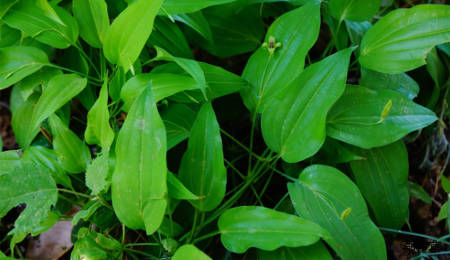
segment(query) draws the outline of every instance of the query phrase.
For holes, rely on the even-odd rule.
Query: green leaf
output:
[[[85,220],[85,221],[89,219],[95,212],[96,210],[102,206],[102,204],[98,201],[89,201],[88,203],[83,206],[83,208],[74,215],[71,222],[73,226],[76,226],[81,219]]]
[[[198,196],[197,196],[187,189],[183,184],[173,173],[169,172],[168,173],[167,179],[168,189],[168,194],[169,198],[184,200],[195,200],[202,199]]]
[[[267,102],[271,100],[276,92],[283,89],[299,76],[303,69],[305,62],[305,58],[309,50],[314,44],[318,37],[320,25],[320,5],[316,3],[309,3],[304,6],[293,10],[284,14],[275,20],[269,28],[265,39],[266,47],[259,48],[249,59],[243,73],[242,77],[248,81],[253,87],[241,93],[247,107],[251,110],[262,111]],[[278,43],[282,45],[275,49]]]
[[[399,73],[414,69],[425,64],[425,60],[426,54],[430,51],[433,46],[450,41],[450,6],[446,5],[430,4],[422,4],[406,9],[397,9],[389,13],[378,21],[365,35],[361,44],[360,62],[363,67],[381,72],[390,73]]]
[[[402,93],[410,99],[414,99],[418,95],[419,91],[419,84],[406,73],[394,74],[390,74],[374,71],[367,69],[361,68],[361,74],[360,85],[366,87],[376,90],[381,89],[390,89]]]
[[[346,75],[352,50],[351,48],[337,53],[317,63],[310,66],[296,79],[276,95],[275,95],[262,114],[261,124],[262,132],[265,141],[269,148],[280,154],[284,161],[289,162],[297,162],[305,159],[316,153],[324,143],[326,136],[325,122],[328,111],[343,93],[345,87]]]
[[[419,199],[428,204],[431,204],[432,202],[431,196],[419,185],[413,182],[409,181],[408,182],[408,190],[411,197],[414,197]]]
[[[202,106],[192,127],[188,143],[188,147],[182,158],[178,175],[180,179],[188,189],[203,199],[190,201],[195,207],[202,211],[210,211],[217,207],[224,198],[227,180],[222,144],[220,133],[220,127],[217,121],[212,105],[208,102]]]
[[[7,46],[17,45],[21,38],[21,32],[4,24],[4,22],[0,20],[0,48],[9,47]],[[1,6],[0,9],[1,11]]]
[[[167,204],[166,195],[167,191],[166,140],[166,135],[163,123],[158,112],[155,101],[150,88],[146,88],[132,106],[124,123],[118,137],[115,151],[116,153],[116,163],[111,185],[112,191],[112,200],[115,213],[121,222],[130,228],[135,229],[141,229],[145,228],[147,234],[151,234],[157,230],[163,219]]]
[[[0,2],[0,20],[5,15],[12,6],[16,4],[19,0],[3,0],[1,1]]]
[[[351,151],[345,146],[338,141],[331,138],[327,138],[325,142],[319,151],[317,156],[321,159],[328,163],[343,163],[350,162],[356,160],[366,160],[361,154]]]
[[[372,26],[371,23],[366,21],[362,22],[354,22],[346,20],[345,19],[345,24],[347,29],[348,35],[353,45],[360,45],[362,39],[364,35],[370,28]]]
[[[87,79],[83,78],[74,74],[62,74],[53,77],[48,83],[34,108],[31,106],[27,106],[27,110],[29,119],[29,127],[22,129],[25,132],[17,139],[20,146],[24,148],[27,148],[39,131],[40,124],[48,117],[59,109],[84,89],[87,84]]]
[[[164,17],[157,17],[154,24],[154,30],[150,36],[148,43],[152,46],[163,46],[171,53],[176,56],[180,57],[189,58],[193,58],[192,52],[189,46],[183,33],[180,29],[177,24]]]
[[[107,31],[109,27],[109,18],[107,10],[107,3],[103,0],[74,0],[72,9],[75,17],[79,25],[80,35],[87,43],[93,47],[97,48],[101,48],[104,39]]]
[[[408,180],[409,167],[408,156],[406,148],[402,141],[398,141],[395,143],[381,147],[368,150],[356,148],[351,150],[366,158],[366,160],[352,161],[350,163],[354,178],[361,192],[365,198],[375,217],[377,224],[381,226],[395,229],[399,229],[408,217],[409,209],[409,196],[407,184]]]
[[[164,0],[163,10],[169,14],[190,13],[203,9],[210,6],[223,4],[233,2],[237,0]]]
[[[444,86],[445,82],[448,78],[448,73],[449,75],[448,69],[444,63],[440,58],[436,48],[432,48],[430,52],[428,54],[426,58],[426,68],[433,80],[435,84],[435,87],[439,88],[443,86]]]
[[[310,246],[293,248],[285,247],[280,248],[274,251],[265,251],[259,250],[258,252],[259,260],[300,260],[304,259],[313,260],[331,260],[333,259],[330,254],[328,250],[323,243],[319,241],[313,245]]]
[[[389,144],[400,139],[410,132],[423,128],[434,122],[437,118],[433,112],[417,104],[410,100],[402,94],[389,90],[373,90],[360,86],[354,86],[348,85],[345,92],[329,112],[327,120],[327,135],[338,140],[363,148],[368,149]],[[379,120],[385,106],[390,100],[392,101],[392,106],[387,117],[381,121]]]
[[[109,123],[109,119],[110,117],[108,107],[108,87],[106,81],[101,88],[98,99],[97,100],[89,111],[87,115],[87,125],[86,130],[84,135],[87,143],[92,145],[93,144],[100,145],[104,150],[108,150],[112,143],[114,139],[114,133]]]
[[[374,16],[377,12],[381,4],[381,0],[330,0],[329,6],[331,13],[337,20],[342,21],[345,19],[352,21],[363,21],[368,20]]]
[[[195,31],[200,35],[206,40],[209,42],[213,42],[212,30],[208,22],[201,11],[196,11],[198,12],[188,13],[184,13],[178,14],[173,16],[174,20],[178,21],[186,25]]]
[[[157,61],[160,60],[172,61],[174,62],[184,70],[192,76],[199,85],[200,90],[204,93],[207,86],[206,83],[205,75],[200,65],[197,61],[189,59],[177,57],[174,56],[163,49],[157,46],[155,46],[156,52],[157,50],[157,56],[153,59]]]
[[[240,8],[241,3],[230,4],[213,7],[204,10],[203,13],[206,20],[207,20],[212,31],[213,40],[206,40],[202,37],[198,37],[196,33],[189,38],[190,42],[203,48],[215,56],[222,57],[229,57],[253,51],[261,45],[261,41],[264,36],[264,24],[260,12],[260,6],[255,5],[244,8]]]
[[[78,238],[74,244],[73,249],[71,255],[71,259],[93,259],[97,260],[104,259],[122,259],[122,245],[116,240],[99,233],[92,231],[85,227],[83,227],[78,230]]]
[[[184,230],[182,226],[171,219],[167,218],[169,217],[164,217],[163,221],[158,231],[160,232],[166,236],[171,237],[176,237],[182,234]]]
[[[0,90],[8,87],[18,82],[42,68],[44,66],[49,64],[49,62],[46,53],[39,49],[34,47],[20,46],[10,46],[12,47],[0,48]]]
[[[177,250],[171,259],[176,260],[213,260],[210,257],[193,245],[191,244],[186,244],[177,249]]]
[[[104,151],[103,153],[95,158],[92,163],[87,169],[86,176],[86,186],[90,189],[92,194],[97,195],[102,192],[107,191],[111,183],[111,177],[109,173],[110,168],[109,163],[109,151]]]
[[[201,62],[199,64],[204,73],[207,86],[205,93],[208,99],[214,99],[237,92],[246,88],[249,88],[249,83],[242,78],[220,67]],[[170,99],[185,103],[202,103],[204,100],[204,96],[198,85],[195,90],[190,90],[175,95]],[[152,73],[169,73],[187,75],[189,73],[184,72],[176,63],[169,63],[156,67]]]
[[[132,68],[134,62],[136,61],[152,31],[154,19],[163,1],[161,0],[140,0],[135,3],[131,4],[116,18],[107,32],[103,44],[105,57],[113,64],[117,64],[123,68],[125,72]]]
[[[329,232],[330,237],[324,237],[324,239],[342,259],[387,259],[385,245],[382,234],[371,220],[368,214],[368,209],[360,192],[355,184],[341,172],[334,168],[322,165],[314,165],[308,167],[300,173],[298,182],[288,184],[289,195],[298,214],[301,217],[314,222]],[[341,218],[341,214],[350,209],[350,214],[345,218]]]
[[[33,93],[34,92],[39,92],[34,89],[40,86],[45,86],[54,76],[62,74],[62,70],[50,67],[42,67],[41,69],[23,79],[14,86],[18,86],[20,90],[21,95],[25,100],[28,99]]]
[[[11,27],[20,30],[25,34],[43,43],[59,49],[63,49],[75,44],[78,37],[78,25],[75,19],[64,9],[55,5],[53,7],[48,4],[44,6],[36,3],[36,0],[21,0],[9,10],[3,18],[3,21]],[[58,16],[58,20],[54,18]]]
[[[10,172],[21,165],[21,162],[18,150],[10,150],[12,151],[8,151],[0,152],[0,176],[6,173]]]
[[[85,171],[89,165],[91,160],[91,156],[89,148],[84,144],[80,138],[71,131],[61,120],[55,113],[54,115],[50,116],[49,120],[53,135],[53,146],[56,153],[58,159],[63,169],[70,173],[81,173]]]
[[[8,234],[30,233],[45,220],[52,206],[56,204],[58,193],[56,185],[54,181],[44,168],[38,166],[33,164],[22,164],[10,172],[5,174],[0,175],[0,217],[4,217],[12,208],[22,203],[26,203],[26,207],[14,223],[14,229]]]
[[[443,188],[445,192],[450,193],[450,180],[445,176],[443,172],[441,172],[440,176],[442,188]]]
[[[448,199],[442,206],[440,209],[437,219],[437,221],[440,221],[444,219],[448,218],[449,214],[448,216],[448,202],[449,204]]]
[[[309,221],[287,213],[279,212],[268,208],[253,206],[242,206],[226,210],[220,217],[218,223],[219,230],[221,234],[221,240],[226,249],[232,252],[239,253],[243,253],[252,246],[261,249],[271,251],[283,246],[293,247],[306,246],[314,244],[324,235],[324,231],[317,225]]]
[[[165,126],[167,135],[167,145],[169,150],[190,136],[191,129],[196,117],[197,112],[189,106],[182,104],[171,104],[167,110],[163,111],[161,115],[164,121]]]
[[[151,73],[149,74],[139,74],[129,79],[123,86],[120,93],[120,98],[124,101],[123,110],[128,111],[135,100],[147,87],[151,88],[156,102],[182,91],[192,89],[198,89],[198,84],[192,77],[188,76],[171,73]]]
[[[57,184],[59,184],[69,188],[72,188],[71,180],[59,163],[57,156],[54,150],[49,149],[43,146],[30,146],[23,151],[22,158],[23,162],[33,163],[40,166],[48,172],[49,172]]]

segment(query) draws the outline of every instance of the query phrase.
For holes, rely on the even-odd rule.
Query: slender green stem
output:
[[[194,237],[195,230],[197,225],[197,221],[199,212],[198,209],[195,209],[194,217],[193,222],[192,228],[188,239],[187,242],[188,243],[190,243]]]
[[[286,198],[287,198],[289,194],[287,192],[274,207],[273,209],[276,210],[281,204],[282,203],[283,203]]]
[[[247,176],[249,176],[251,175],[252,163],[253,147],[254,143],[254,135],[256,122],[257,116],[256,108],[255,111],[253,113],[251,125],[250,140],[249,149],[248,153],[249,151],[248,165]]]
[[[94,84],[94,85],[98,85],[103,82],[99,79],[80,72],[78,71],[73,70],[69,68],[64,67],[54,64],[50,64],[47,66],[63,70],[64,71],[72,73],[79,75],[83,77],[85,77],[94,82],[90,82]]]
[[[199,237],[192,241],[194,242],[191,243],[195,244],[201,241],[215,236],[220,234],[220,231],[217,230],[217,231],[212,232],[205,235]]]
[[[251,153],[253,157],[254,157],[259,160],[266,160],[266,158],[264,158],[252,152],[250,148],[243,144],[238,140],[230,134],[225,131],[226,130],[221,129],[221,133],[223,134],[238,145],[250,154]]]
[[[155,256],[148,253],[143,252],[141,251],[128,248],[124,248],[123,250],[129,252],[135,253],[138,254],[143,255],[150,258],[151,259],[159,260],[159,258]]]
[[[88,62],[94,70],[98,77],[102,76],[101,75],[93,62],[90,58],[84,51],[82,47],[80,46],[78,42],[74,45],[80,53]]]
[[[74,191],[62,188],[58,188],[58,192],[59,191],[72,194],[78,196],[87,198],[93,200],[91,199],[95,199],[95,197],[89,195]]]
[[[447,245],[450,245],[450,242],[449,242],[442,240],[439,238],[423,234],[416,233],[412,232],[405,231],[392,229],[389,228],[379,227],[379,229],[384,231],[389,232],[395,233],[408,235],[420,237],[429,239],[434,240]]]
[[[225,159],[224,158],[225,163],[235,172],[243,179],[245,179],[246,178],[244,174],[239,171],[232,163]]]
[[[125,244],[124,247],[128,247],[141,246],[160,246],[160,244],[158,243],[127,243],[129,244]]]

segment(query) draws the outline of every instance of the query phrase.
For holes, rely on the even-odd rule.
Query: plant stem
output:
[[[215,236],[220,234],[220,231],[217,230],[217,231],[212,232],[202,236],[192,241],[194,242],[191,243],[195,244],[201,241]]]
[[[450,245],[450,243],[446,241],[442,240],[439,238],[422,234],[411,232],[406,231],[398,230],[387,228],[379,227],[379,229],[384,231],[389,232],[395,233],[408,235],[420,237],[429,239],[434,240],[447,245]]]
[[[141,246],[160,246],[160,244],[158,243],[128,243],[130,244],[125,244],[124,247],[128,247]]]
[[[95,199],[95,197],[89,195],[74,191],[62,188],[58,188],[58,192],[59,191],[72,194],[78,196],[87,198],[93,200],[91,199]]]

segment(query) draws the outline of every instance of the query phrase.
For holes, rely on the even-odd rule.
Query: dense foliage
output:
[[[422,136],[427,140],[428,167],[437,167],[444,190],[450,194],[450,184],[444,173],[450,148],[444,133],[449,115],[450,6],[429,1],[348,0],[54,0],[0,0],[0,88],[2,95],[8,95],[12,117],[11,124],[19,149],[0,152],[0,218],[18,211],[18,216],[1,241],[5,255],[21,257],[23,252],[15,245],[48,230],[60,220],[70,220],[73,225],[71,259],[200,259],[241,257],[266,259],[388,259],[385,239],[408,224],[410,195],[431,203],[431,197],[416,183],[408,181],[409,169],[408,151],[405,144]],[[449,222],[449,208],[445,202],[438,218]],[[415,72],[426,73],[428,81],[416,83]],[[422,258],[446,253],[429,251],[421,252]],[[436,243],[450,245],[444,237]]]

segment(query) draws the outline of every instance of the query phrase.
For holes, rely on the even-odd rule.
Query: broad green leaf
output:
[[[1,0],[0,3],[0,19],[5,15],[12,6],[16,4],[19,0]]]
[[[181,22],[195,31],[205,39],[210,42],[213,42],[212,30],[208,22],[201,11],[196,11],[198,12],[190,13],[186,13],[178,14],[173,16],[174,20]]]
[[[364,35],[370,28],[372,26],[371,23],[366,21],[362,22],[354,22],[345,20],[345,24],[347,29],[348,35],[350,40],[353,45],[360,45],[362,39]]]
[[[43,146],[30,146],[23,151],[22,158],[23,162],[33,163],[42,167],[46,172],[50,173],[53,178],[57,184],[60,184],[68,188],[72,188],[71,180],[59,163],[57,156],[54,150],[49,149]]]
[[[8,87],[18,82],[42,68],[44,66],[49,64],[49,62],[46,53],[39,49],[34,47],[20,46],[10,46],[12,47],[0,48],[0,90]]]
[[[21,0],[9,10],[3,18],[3,21],[11,27],[21,30],[25,34],[43,43],[59,49],[63,49],[75,44],[78,37],[78,25],[76,21],[63,7],[46,5],[44,9],[44,5],[36,4],[36,0]],[[61,20],[55,19],[55,15]]]
[[[16,83],[16,85],[20,90],[21,95],[24,100],[28,99],[31,94],[36,91],[35,87],[41,86],[45,86],[54,76],[62,74],[62,70],[50,67],[43,67],[37,71],[29,76],[21,80],[20,82]]]
[[[109,95],[111,98],[113,102],[117,102],[119,99],[121,90],[126,80],[126,76],[124,70],[120,66],[113,75],[111,80],[109,84]]]
[[[10,172],[21,165],[21,159],[20,161],[19,151],[11,150],[12,151],[8,151],[0,152],[0,176],[6,173]]]
[[[239,253],[243,253],[252,246],[263,250],[271,251],[283,246],[292,247],[307,246],[315,243],[324,235],[324,230],[314,223],[296,216],[281,212],[278,212],[272,209],[254,206],[242,206],[226,210],[220,217],[218,223],[219,230],[221,234],[221,240],[226,249],[232,252]]]
[[[439,88],[443,86],[444,86],[445,82],[448,78],[449,73],[448,69],[439,56],[438,52],[437,52],[436,48],[432,48],[430,52],[428,54],[426,58],[426,68],[433,80],[435,84],[435,87]]]
[[[160,60],[173,61],[190,75],[194,78],[199,85],[200,90],[204,93],[207,86],[204,72],[198,61],[193,60],[184,58],[176,57],[159,47],[155,46],[156,52],[157,50],[157,56],[153,59],[156,60]]]
[[[361,68],[361,74],[360,85],[366,87],[376,90],[381,89],[390,89],[402,93],[410,99],[414,99],[418,95],[419,91],[419,84],[406,73],[395,74],[391,74],[383,73],[367,69]]]
[[[323,161],[329,163],[343,163],[350,162],[356,160],[366,160],[361,154],[351,151],[345,146],[338,141],[331,138],[327,138],[325,142],[317,154],[318,159],[319,162]]]
[[[116,18],[107,32],[103,44],[105,57],[113,64],[117,64],[127,71],[131,68],[132,70],[133,63],[136,61],[152,31],[154,19],[163,1],[161,0],[140,0],[130,5]]]
[[[319,241],[313,245],[310,246],[293,248],[285,247],[280,248],[274,251],[265,251],[259,250],[258,252],[259,260],[300,260],[304,259],[313,260],[331,260],[333,259],[330,254],[328,250],[323,243]]]
[[[226,171],[224,164],[224,158],[220,133],[220,127],[217,121],[212,105],[208,102],[202,106],[192,127],[187,150],[184,154],[181,161],[178,177],[188,189],[202,198],[200,200],[190,201],[195,207],[202,211],[210,211],[217,207],[224,198],[227,180]]]
[[[271,100],[276,92],[283,89],[299,76],[303,69],[305,62],[305,58],[309,50],[314,44],[318,37],[320,25],[320,5],[316,3],[310,3],[284,14],[275,20],[269,28],[265,40],[266,45],[259,48],[249,59],[242,75],[253,87],[241,93],[248,109],[261,112],[266,103]]]
[[[85,221],[89,219],[95,212],[96,210],[102,206],[102,204],[98,201],[94,201],[92,200],[83,206],[83,208],[74,215],[71,222],[73,226],[76,226],[81,219],[85,220]]]
[[[329,6],[331,13],[337,20],[342,21],[345,19],[352,21],[363,21],[368,20],[374,16],[377,12],[381,4],[381,0],[330,0]]]
[[[97,260],[104,259],[122,259],[122,245],[116,240],[112,238],[96,232],[85,227],[83,227],[78,230],[77,240],[74,244],[73,249],[71,255],[71,259],[93,259]]]
[[[409,195],[407,186],[409,169],[408,154],[405,146],[401,140],[386,146],[366,150],[357,148],[351,149],[367,159],[365,160],[351,161],[350,164],[355,181],[366,200],[374,215],[377,223],[380,226],[397,229],[401,228],[408,216],[409,210]]]
[[[90,163],[91,159],[90,151],[88,147],[82,141],[82,140],[65,125],[57,115],[53,115],[49,117],[49,120],[53,135],[53,146],[56,153],[58,159],[63,169],[70,173],[80,173],[85,172]]]
[[[116,153],[116,163],[111,185],[112,191],[112,200],[115,213],[121,222],[130,228],[135,229],[145,229],[147,234],[151,234],[157,230],[163,219],[167,203],[166,197],[167,189],[166,142],[166,135],[164,125],[159,114],[150,88],[147,88],[137,99],[132,106],[124,123],[118,137],[115,151]]]
[[[408,190],[411,197],[414,197],[419,199],[428,204],[431,204],[432,202],[431,196],[419,185],[413,182],[409,181],[408,182]]]
[[[176,237],[182,234],[184,230],[182,226],[174,221],[173,219],[169,219],[168,217],[165,217],[158,231],[165,235],[169,237]]]
[[[171,73],[151,73],[149,74],[139,74],[129,79],[123,86],[120,93],[120,98],[124,101],[123,110],[128,111],[135,100],[147,87],[152,89],[152,92],[156,103],[157,102],[174,94],[181,91],[198,88],[197,82],[190,76]]]
[[[440,175],[441,181],[441,185],[445,192],[450,193],[450,180],[445,176],[443,172],[442,171]]]
[[[108,88],[107,83],[104,83],[100,91],[99,96],[97,100],[89,111],[87,115],[87,125],[86,130],[84,135],[85,139],[88,144],[95,144],[101,146],[103,150],[108,150],[112,143],[114,139],[114,133],[109,123],[109,119],[110,117],[108,107]]]
[[[261,45],[261,41],[264,36],[264,24],[260,12],[260,5],[255,5],[244,8],[239,8],[240,2],[234,4],[230,4],[212,7],[204,10],[203,13],[212,31],[213,40],[206,40],[196,34],[189,36],[190,42],[203,48],[215,56],[222,57],[229,57],[253,51]]]
[[[365,35],[361,43],[360,62],[363,67],[385,73],[399,73],[414,69],[425,64],[425,60],[426,54],[430,51],[433,46],[450,41],[450,5],[428,4],[421,4],[408,9],[397,9],[389,13],[378,21]]]
[[[177,249],[177,250],[171,259],[176,260],[213,260],[210,257],[193,245],[191,244],[186,244]]]
[[[48,117],[60,108],[83,90],[87,84],[87,79],[81,77],[74,74],[62,74],[54,77],[49,81],[47,85],[34,108],[28,106],[28,117],[30,117],[30,126],[24,129],[25,133],[18,140],[19,145],[25,149],[32,141],[39,131],[40,124]]]
[[[169,14],[191,13],[205,8],[210,6],[223,4],[233,2],[237,0],[165,0],[163,6],[163,10]]]
[[[150,36],[148,43],[152,46],[163,46],[171,53],[176,56],[180,57],[189,58],[193,58],[192,52],[186,39],[183,33],[180,29],[177,24],[173,22],[169,19],[164,17],[157,17],[154,24],[154,30]]]
[[[26,233],[30,233],[45,220],[52,206],[56,204],[58,193],[56,185],[54,181],[45,169],[36,165],[27,163],[19,166],[10,172],[5,174],[0,175],[0,217],[4,217],[12,208],[22,203],[26,203],[26,207],[14,223],[14,229],[10,231],[10,234]]]
[[[7,46],[17,45],[21,38],[21,33],[20,31],[15,29],[8,26],[2,21],[0,19],[0,48],[9,47]],[[1,11],[1,6],[0,9]]]
[[[262,113],[261,124],[263,137],[269,148],[280,154],[283,160],[287,162],[297,162],[305,159],[316,153],[324,143],[326,136],[326,130],[325,125],[327,112],[343,93],[345,86],[346,76],[352,49],[346,49],[308,67],[298,78],[293,81],[276,95],[273,98]]]
[[[80,35],[87,43],[93,47],[97,48],[101,48],[104,39],[107,31],[109,27],[109,18],[107,10],[107,3],[103,0],[74,0],[72,9],[75,17],[79,25]]]
[[[19,92],[19,88],[16,86],[14,86],[11,96],[11,102],[10,100],[12,115],[11,124],[14,134],[16,140],[20,147],[25,148],[25,144],[30,137],[29,133],[32,126],[32,117],[35,105],[38,99],[38,95],[34,95],[30,96],[27,100],[24,100]],[[36,130],[39,131],[39,129]]]
[[[167,180],[168,190],[168,194],[169,198],[184,200],[195,200],[202,199],[198,196],[197,196],[187,189],[183,184],[173,173],[169,172],[168,173]]]
[[[338,140],[367,149],[380,146],[387,145],[400,139],[410,132],[423,128],[434,122],[437,118],[433,112],[415,103],[402,94],[389,90],[373,90],[360,86],[354,86],[348,85],[345,92],[332,108],[328,114],[327,123],[327,135]],[[391,100],[392,106],[386,118],[381,121],[381,115],[386,105]]]
[[[164,110],[161,114],[165,125],[167,136],[167,146],[168,150],[174,147],[181,142],[189,137],[191,129],[196,117],[197,112],[189,106],[182,104],[171,104],[168,109]]]
[[[301,172],[298,182],[288,184],[289,194],[295,208],[300,217],[314,222],[329,232],[330,237],[324,237],[324,239],[343,260],[360,259],[387,259],[385,244],[382,234],[371,220],[368,214],[368,210],[364,200],[356,185],[347,177],[343,173],[332,167],[321,165],[311,165]]]
[[[248,82],[242,78],[220,67],[201,62],[199,64],[204,73],[207,86],[205,93],[208,99],[214,99],[240,91],[250,87]],[[185,103],[202,103],[204,99],[203,93],[199,90],[199,86],[197,86],[197,90],[190,90],[175,95],[170,99]],[[189,74],[185,72],[177,64],[169,63],[156,67],[152,73],[169,73],[187,75]]]
[[[109,173],[110,166],[109,165],[109,151],[104,151],[103,153],[95,158],[92,163],[87,169],[86,174],[86,186],[90,189],[92,194],[97,195],[102,192],[107,191],[111,183],[111,177]]]

